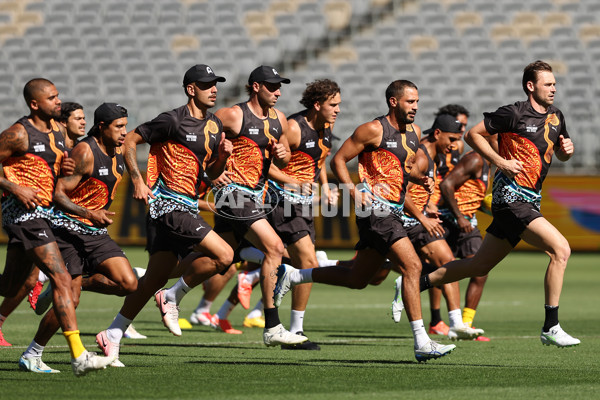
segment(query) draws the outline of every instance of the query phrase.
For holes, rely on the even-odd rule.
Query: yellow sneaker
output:
[[[255,327],[260,328],[264,328],[265,326],[265,320],[263,316],[252,318],[245,317],[243,324],[244,327],[252,328]]]

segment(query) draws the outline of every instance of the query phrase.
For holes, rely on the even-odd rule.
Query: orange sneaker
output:
[[[29,302],[32,309],[35,311],[38,299],[43,287],[43,283],[39,281],[37,281],[35,285],[29,293],[28,296],[28,302]]]
[[[479,336],[472,340],[475,340],[473,341],[489,342],[491,338],[483,336]]]
[[[0,346],[7,347],[13,346],[11,344],[4,339],[3,334],[1,328],[0,330]]]
[[[240,271],[238,275],[238,297],[240,304],[245,309],[249,309],[252,290],[252,285],[245,280],[247,273],[246,271]]]
[[[219,330],[225,333],[230,334],[242,334],[243,332],[239,330],[233,328],[231,324],[228,320],[221,320],[216,314],[212,316],[211,321],[211,325],[214,329]]]
[[[439,321],[435,326],[429,325],[429,328],[428,333],[431,334],[442,335],[447,336],[449,331],[450,327],[443,322],[445,321]]]

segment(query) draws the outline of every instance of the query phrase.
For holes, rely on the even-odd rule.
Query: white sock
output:
[[[40,345],[34,341],[33,340],[27,349],[23,354],[24,358],[37,357],[41,357],[44,349],[46,347]]]
[[[126,318],[119,313],[117,315],[107,330],[106,329],[108,339],[113,343],[119,343],[128,327],[132,322],[132,320]]]
[[[255,269],[255,270],[247,272],[245,277],[244,280],[251,285],[253,285],[259,281],[260,277],[261,268],[260,268]]]
[[[196,314],[200,314],[206,312],[206,313],[210,313],[210,308],[213,302],[206,300],[203,296],[195,311]]]
[[[173,286],[165,291],[165,300],[171,303],[179,304],[182,299],[191,289],[184,280],[182,276]]]
[[[303,320],[305,312],[306,311],[299,311],[291,309],[290,328],[289,332],[295,333],[303,331]]]
[[[425,329],[424,324],[422,319],[418,320],[412,321],[410,323],[414,338],[414,343],[415,349],[419,349],[428,343],[430,339]]]
[[[42,272],[40,269],[38,276],[38,281],[42,282],[43,283],[48,280],[48,276]]]
[[[1,328],[3,324],[7,317],[4,316],[0,314],[0,331],[1,329]]]
[[[247,248],[243,248],[240,252],[240,256],[243,260],[257,264],[258,264],[262,265],[264,258],[264,253],[261,251],[253,247],[245,247]]]
[[[263,303],[261,298],[256,304],[254,308],[247,314],[247,318],[251,319],[261,317],[263,314]]]
[[[217,313],[217,317],[221,320],[227,320],[229,315],[235,306],[235,305],[230,302],[227,298]]]
[[[338,264],[339,260],[325,260],[321,261],[318,261],[318,266],[320,267],[324,267],[335,266]]]
[[[450,328],[458,328],[463,326],[464,325],[462,319],[462,314],[460,309],[454,309],[456,310],[449,311],[449,318]]]
[[[290,275],[290,282],[294,285],[313,282],[312,277],[312,273],[313,269],[312,268],[310,269],[300,269],[302,270],[295,269]]]

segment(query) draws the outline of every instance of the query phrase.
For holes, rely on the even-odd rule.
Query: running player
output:
[[[281,94],[280,89],[282,83],[289,84],[290,80],[281,76],[273,67],[263,65],[254,69],[250,74],[246,88],[250,100],[231,107],[218,110],[216,114],[221,120],[225,131],[234,144],[234,152],[228,161],[227,173],[215,181],[217,215],[215,219],[215,230],[233,247],[237,247],[244,237],[264,254],[260,281],[264,306],[265,320],[263,339],[265,345],[298,344],[308,340],[305,336],[291,333],[280,323],[278,311],[273,302],[273,292],[276,281],[276,269],[281,263],[284,247],[282,241],[267,221],[263,201],[265,194],[265,182],[272,162],[281,169],[290,161],[290,153],[287,139],[288,125],[285,115],[274,107]]]
[[[356,247],[358,251],[350,269],[343,265],[301,270],[286,266],[279,267],[275,296],[275,305],[279,304],[283,296],[292,286],[303,283],[316,282],[358,289],[365,288],[388,257],[403,272],[402,289],[403,297],[414,338],[414,350],[417,361],[425,361],[445,356],[455,349],[455,345],[441,345],[431,340],[426,332],[421,315],[421,304],[417,286],[421,270],[421,263],[406,233],[401,221],[407,184],[410,179],[418,183],[425,184],[432,189],[432,180],[410,175],[419,145],[420,130],[413,128],[413,123],[418,107],[418,90],[414,83],[404,80],[398,80],[391,83],[386,90],[386,101],[388,105],[388,114],[358,127],[334,156],[331,165],[341,184],[350,189],[350,195],[354,198],[360,239]],[[359,173],[363,183],[356,188],[347,169],[347,163],[357,157],[359,162]]]
[[[23,117],[0,135],[0,158],[5,178],[0,178],[0,187],[4,192],[2,200],[2,221],[9,238],[4,272],[0,279],[0,295],[8,297],[15,296],[29,275],[34,264],[48,276],[54,289],[53,294],[54,307],[58,310],[58,322],[69,345],[72,369],[75,375],[83,375],[92,370],[102,369],[112,362],[113,358],[96,356],[85,349],[81,341],[77,327],[74,301],[71,292],[71,278],[66,268],[50,226],[52,196],[59,173],[71,174],[75,165],[66,155],[64,137],[54,120],[60,116],[61,104],[56,87],[47,79],[37,78],[29,81],[24,88],[24,97],[31,115]]]
[[[76,166],[72,175],[59,178],[54,195],[55,215],[51,222],[54,235],[72,278],[71,288],[75,306],[79,303],[82,284],[82,275],[85,269],[94,281],[94,291],[98,292],[123,296],[134,291],[137,285],[137,280],[125,255],[116,243],[109,237],[106,227],[111,224],[114,213],[108,211],[125,168],[124,161],[120,149],[126,134],[127,110],[121,106],[114,103],[104,103],[95,110],[94,117],[94,125],[87,137],[79,142],[71,152],[71,156]],[[61,372],[47,366],[42,360],[43,349],[58,329],[57,311],[53,307],[42,319],[34,339],[18,361],[21,370],[39,373],[54,373]],[[116,358],[112,365],[123,366]]]
[[[556,91],[556,82],[550,65],[539,60],[526,66],[523,74],[522,85],[528,100],[501,107],[494,112],[484,114],[484,119],[469,131],[465,138],[468,144],[497,167],[493,188],[492,212],[494,217],[481,246],[473,257],[454,261],[421,278],[421,289],[474,276],[484,276],[512,251],[519,241],[523,240],[548,254],[551,258],[544,279],[545,296],[545,320],[540,337],[543,344],[564,347],[577,345],[581,341],[566,333],[561,327],[558,320],[558,309],[564,274],[571,249],[566,239],[540,212],[541,188],[554,154],[561,161],[567,161],[573,155],[574,147],[567,131],[563,114],[553,104]],[[498,135],[499,154],[495,152],[486,139],[490,135]]]
[[[173,298],[161,289],[176,269],[186,272],[175,285],[185,293],[213,275],[230,267],[234,252],[211,228],[198,213],[198,197],[204,171],[210,179],[219,176],[223,171],[232,149],[222,130],[221,122],[208,110],[215,105],[217,94],[217,82],[224,82],[225,78],[216,75],[209,66],[200,63],[190,68],[184,75],[183,87],[188,100],[186,104],[171,111],[162,113],[154,119],[139,126],[127,134],[124,145],[125,162],[134,186],[134,198],[150,204],[147,219],[147,249],[150,255],[147,271],[138,283],[137,290],[126,297],[123,306],[108,329],[101,332],[96,336],[96,341],[105,354],[118,355],[118,346],[125,331],[150,298],[155,297],[164,324],[174,335],[182,335],[178,322],[178,298]],[[136,146],[148,142],[151,146],[148,162],[147,185],[143,179],[137,164]]]
[[[271,197],[278,200],[269,216],[269,221],[286,246],[293,266],[300,269],[314,268],[318,267],[314,244],[315,236],[312,208],[314,190],[312,186],[318,179],[326,197],[330,196],[326,171],[323,165],[331,149],[332,130],[340,109],[340,89],[336,82],[326,79],[308,83],[300,102],[306,109],[288,117],[288,141],[291,152],[291,160],[283,170],[272,165],[269,174],[269,188],[275,195]],[[308,284],[292,288],[292,306],[290,322],[290,331],[303,336],[303,320],[312,285]],[[282,345],[282,349],[321,350],[318,345],[310,341],[295,345]]]

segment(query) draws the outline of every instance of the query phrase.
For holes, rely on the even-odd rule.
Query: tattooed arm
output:
[[[28,145],[28,136],[24,128],[21,124],[15,124],[0,134],[0,163],[14,155],[22,155],[27,151]],[[10,181],[4,177],[0,177],[0,189],[6,192],[13,194],[17,200],[24,204],[27,209],[34,209],[37,205],[41,204],[41,200],[38,196],[39,189],[22,186]]]

